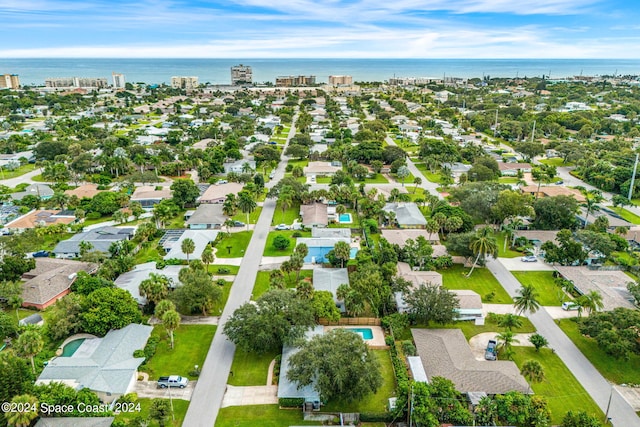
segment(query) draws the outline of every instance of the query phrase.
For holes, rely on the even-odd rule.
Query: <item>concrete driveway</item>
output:
[[[167,389],[157,388],[157,381],[137,381],[134,388],[134,392],[138,394],[139,397],[148,398],[169,398],[185,400],[189,401],[193,392],[196,382],[197,381],[190,381],[188,385],[184,389],[176,388]]]
[[[555,271],[554,267],[548,264],[541,260],[537,262],[525,262],[521,261],[521,257],[517,257],[515,258],[498,258],[498,260],[507,270],[512,271]]]
[[[237,386],[227,385],[221,407],[254,405],[271,404],[277,404],[278,402],[277,392],[278,386],[273,385],[269,386],[247,386],[241,387]]]
[[[473,336],[469,341],[469,345],[476,360],[484,361],[485,350],[490,339],[497,340],[498,332],[486,332]],[[524,334],[515,334],[515,338],[519,342],[512,344],[515,346],[521,346],[534,347],[529,341],[529,337],[534,334],[530,333]]]

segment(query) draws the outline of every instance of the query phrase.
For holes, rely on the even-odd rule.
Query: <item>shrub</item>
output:
[[[226,282],[224,279],[218,279],[217,281],[216,279],[216,284],[220,286],[225,286]]]
[[[299,231],[294,231],[292,234],[292,236],[293,238],[297,238],[302,237],[302,233],[299,232]]]
[[[278,250],[284,251],[286,249],[290,246],[291,242],[285,235],[279,234],[277,235],[276,235],[273,241],[273,247]]]
[[[301,407],[304,403],[304,398],[279,398],[279,405],[280,407],[289,408]]]
[[[221,274],[226,274],[230,273],[230,269],[227,267],[219,267],[217,270],[218,273]]]
[[[488,302],[492,302],[496,295],[494,291],[493,291],[488,294],[485,295],[485,300]]]
[[[117,401],[117,402],[122,403],[133,403],[138,401],[138,397],[137,393],[129,393],[122,395]]]
[[[143,351],[144,353],[145,358],[145,362],[151,359],[155,353],[158,345],[160,341],[159,337],[155,335],[152,335],[148,340]]]
[[[405,356],[416,356],[417,354],[416,348],[412,341],[406,340],[401,342],[401,344],[403,352]]]
[[[103,216],[98,212],[91,212],[87,214],[85,218],[88,220],[93,220],[101,218]]]

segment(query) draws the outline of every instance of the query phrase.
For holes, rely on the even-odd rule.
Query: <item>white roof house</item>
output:
[[[404,201],[400,203],[387,203],[383,208],[384,211],[389,212],[394,212],[396,221],[400,228],[423,228],[426,226],[427,222],[424,216],[416,204],[412,202],[405,203]]]
[[[333,296],[337,307],[344,313],[346,310],[344,301],[337,298],[337,290],[340,285],[345,284],[349,284],[348,270],[345,268],[318,268],[313,270],[313,285],[315,290],[320,291],[329,291]]]
[[[214,230],[196,230],[188,229],[180,236],[176,242],[172,244],[169,251],[164,258],[165,260],[170,259],[192,260],[197,259],[201,259],[202,253],[209,243],[213,242],[216,238],[219,232]],[[189,254],[189,256],[182,251],[182,242],[187,238],[191,239],[195,245],[195,249],[193,253]]]

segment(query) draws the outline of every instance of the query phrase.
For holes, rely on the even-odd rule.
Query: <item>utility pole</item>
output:
[[[536,121],[534,120],[533,124],[533,128],[531,138],[531,143],[535,142],[534,141],[535,132],[536,128]]]
[[[640,154],[636,154],[636,155],[633,172],[631,180],[631,182],[628,195],[628,200],[631,201],[632,197],[635,179],[638,165],[639,158]]]

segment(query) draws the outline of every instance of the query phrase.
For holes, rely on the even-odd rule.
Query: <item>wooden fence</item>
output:
[[[328,320],[324,318],[320,318],[318,323],[324,326],[380,326],[382,321],[378,318],[340,318],[337,322]]]

